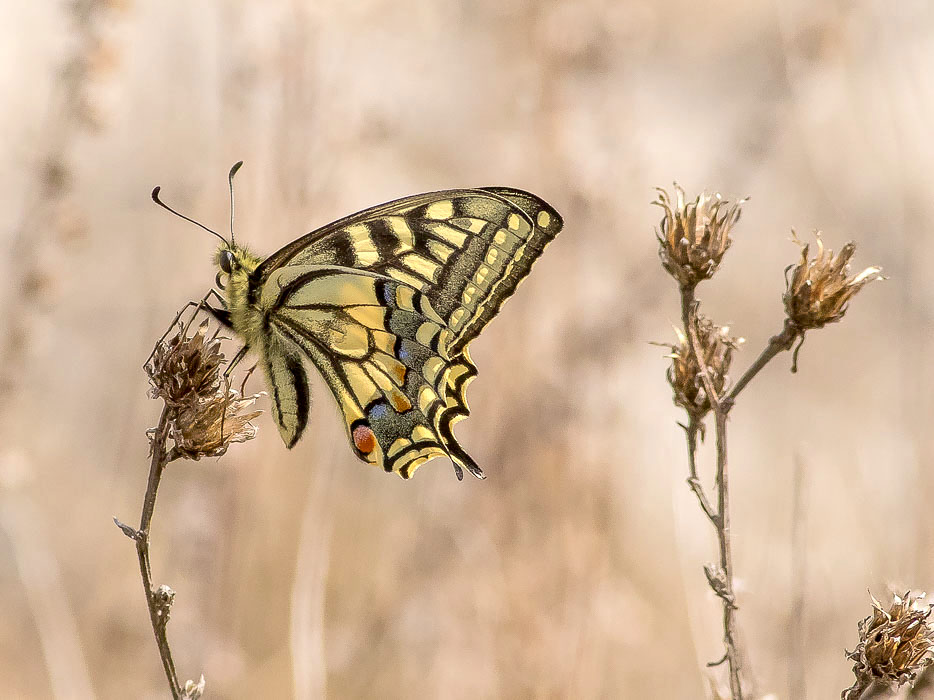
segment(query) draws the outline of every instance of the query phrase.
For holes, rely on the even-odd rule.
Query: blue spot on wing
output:
[[[383,286],[383,300],[385,304],[389,305],[393,305],[395,301],[395,296],[396,284],[388,283]]]
[[[388,416],[389,406],[383,403],[379,403],[371,408],[368,413],[368,418],[371,420],[380,420]]]

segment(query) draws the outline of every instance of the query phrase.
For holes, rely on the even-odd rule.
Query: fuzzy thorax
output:
[[[215,263],[221,271],[221,257],[228,249],[232,255],[231,271],[226,282],[226,297],[233,329],[248,346],[255,346],[260,339],[262,327],[261,312],[252,305],[249,300],[250,278],[263,259],[242,246],[234,244],[229,247],[225,245],[220,247],[215,256]]]

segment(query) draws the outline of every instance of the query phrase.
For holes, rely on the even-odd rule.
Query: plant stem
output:
[[[698,365],[700,377],[714,417],[716,438],[716,510],[711,504],[698,477],[696,459],[697,439],[703,428],[703,414],[689,414],[689,423],[685,428],[689,465],[689,476],[687,483],[695,495],[701,508],[716,530],[719,553],[718,569],[707,569],[708,580],[713,591],[721,599],[723,607],[723,636],[725,652],[721,659],[708,665],[713,666],[726,662],[728,666],[731,697],[735,700],[743,700],[743,654],[737,636],[736,609],[733,579],[727,438],[727,419],[738,395],[763,368],[780,352],[791,349],[796,339],[802,337],[802,333],[794,323],[787,319],[781,332],[770,338],[767,346],[725,396],[719,396],[705,361],[697,330],[697,301],[695,295],[695,285],[682,285],[681,290],[681,312],[685,334]]]
[[[153,434],[151,446],[152,454],[149,478],[141,513],[139,530],[134,530],[114,519],[117,524],[125,534],[135,541],[139,562],[141,576],[153,630],[166,676],[168,680],[173,700],[180,700],[181,690],[166,633],[166,625],[168,618],[168,608],[164,603],[160,604],[153,589],[149,551],[149,541],[150,527],[154,511],[157,493],[165,467],[174,457],[166,448],[169,425],[169,407],[165,405],[158,425]]]
[[[766,364],[778,354],[783,351],[790,350],[794,342],[801,334],[798,328],[790,319],[786,319],[783,329],[779,334],[771,337],[765,349],[740,378],[728,394],[725,400],[731,405],[738,395]]]
[[[697,333],[697,304],[692,286],[683,286],[681,290],[682,316],[692,352],[696,358],[706,393],[715,417],[717,465],[716,473],[717,505],[716,513],[711,514],[710,505],[698,496],[702,508],[716,530],[719,553],[719,570],[712,574],[708,573],[708,580],[716,595],[721,599],[723,607],[723,638],[725,650],[724,659],[728,665],[731,696],[734,700],[743,700],[742,673],[742,656],[738,648],[736,637],[735,603],[730,531],[729,491],[726,430],[727,418],[732,402],[722,402],[715,389]],[[691,475],[689,482],[697,495],[701,493],[696,473],[695,453],[696,445],[692,443],[689,424],[688,444]],[[692,417],[692,424],[699,420]],[[693,435],[696,441],[696,427]]]
[[[701,508],[711,522],[716,525],[717,516],[704,490],[697,473],[696,458],[698,435],[701,429],[701,422],[696,416],[690,415],[688,426],[683,426],[686,436],[689,464],[689,476],[687,483],[697,498]]]

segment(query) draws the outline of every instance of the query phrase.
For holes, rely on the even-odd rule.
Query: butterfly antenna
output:
[[[242,160],[235,163],[231,168],[229,172],[228,179],[230,199],[230,225],[231,247],[234,243],[234,197],[233,180],[235,175],[243,164]]]
[[[155,203],[177,216],[187,221],[196,225],[220,239],[229,247],[232,245],[225,240],[222,235],[191,218],[182,214],[166,204],[158,197],[161,190],[161,186],[156,186],[151,193],[152,198]]]

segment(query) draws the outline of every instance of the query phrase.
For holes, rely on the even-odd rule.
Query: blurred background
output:
[[[146,431],[159,417],[140,366],[178,308],[213,284],[215,239],[152,205],[148,192],[159,183],[168,203],[222,231],[228,221],[226,171],[238,159],[238,236],[264,254],[337,217],[398,196],[439,188],[504,184],[536,191],[563,213],[567,225],[500,316],[471,348],[481,374],[469,391],[473,416],[457,432],[489,479],[459,482],[441,459],[406,482],[356,461],[325,385],[314,376],[311,427],[295,450],[285,450],[268,415],[258,418],[260,436],[218,460],[172,463],[161,490],[153,530],[153,577],[178,591],[169,631],[182,681],[205,674],[209,698],[704,698],[719,679],[703,666],[721,655],[720,606],[707,587],[701,566],[717,556],[712,532],[687,487],[684,445],[657,341],[674,341],[678,290],[657,262],[655,188],[677,180],[692,196],[706,186],[732,198],[751,195],[721,273],[698,291],[707,313],[748,340],[734,365],[736,377],[782,326],[783,270],[799,253],[789,234],[821,228],[830,247],[857,240],[856,266],[882,265],[891,279],[861,292],[843,322],[809,335],[795,376],[783,354],[746,390],[731,417],[733,542],[742,629],[760,693],[782,698],[835,698],[852,680],[844,649],[856,646],[858,620],[870,613],[868,595],[934,587],[932,388],[934,88],[934,8],[928,2],[612,2],[608,0],[311,1],[47,0],[0,5],[0,144],[0,659],[0,687],[5,698],[161,698],[167,695],[131,545],[110,519],[137,520],[148,471]]]

